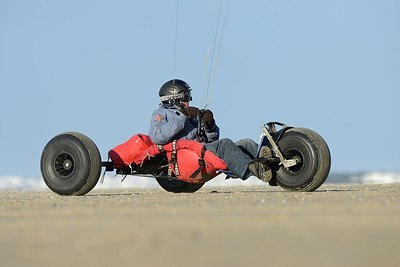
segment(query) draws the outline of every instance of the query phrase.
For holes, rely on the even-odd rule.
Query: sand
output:
[[[64,197],[56,195],[49,190],[32,192],[0,192],[0,258],[1,266],[216,266],[400,266],[400,184],[374,185],[348,185],[326,184],[317,191],[310,193],[288,192],[278,187],[261,186],[215,187],[206,186],[196,193],[188,194],[175,194],[166,192],[161,189],[146,189],[94,190],[84,197]]]

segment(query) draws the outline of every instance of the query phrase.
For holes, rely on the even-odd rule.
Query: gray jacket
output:
[[[175,106],[164,105],[160,105],[159,109],[153,112],[151,119],[149,132],[148,134],[155,144],[165,144],[170,142],[174,140],[184,139],[195,140],[198,126],[198,119],[191,119],[186,116],[181,112],[179,107]],[[216,124],[212,129],[204,131],[206,135],[208,142],[212,142],[219,139],[219,128]]]

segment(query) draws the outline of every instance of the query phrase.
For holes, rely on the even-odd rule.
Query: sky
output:
[[[0,0],[0,176],[40,177],[40,157],[45,144],[57,134],[67,131],[76,131],[86,134],[97,144],[103,160],[107,160],[107,151],[137,133],[147,133],[152,112],[159,107],[158,91],[161,85],[169,79],[178,78],[185,80],[192,88],[193,106],[202,107],[207,71],[212,63],[218,62],[208,107],[212,110],[221,131],[221,137],[237,140],[248,137],[258,141],[261,125],[270,121],[279,121],[291,126],[309,128],[319,133],[329,145],[332,158],[331,172],[400,171],[399,115],[400,77],[400,0],[339,0],[231,1],[223,28],[228,1],[222,1],[219,27],[216,33],[220,1],[212,0],[197,1],[155,0],[140,1],[124,0]],[[215,56],[211,63],[212,50]]]

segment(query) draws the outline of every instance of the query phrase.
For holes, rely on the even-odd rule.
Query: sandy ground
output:
[[[321,187],[317,192],[309,193],[288,192],[268,186],[246,187],[205,187],[193,194],[175,194],[155,189],[94,190],[84,197],[60,197],[49,190],[37,192],[0,192],[0,266],[206,266],[400,266],[400,184],[376,185],[341,185],[329,184]]]

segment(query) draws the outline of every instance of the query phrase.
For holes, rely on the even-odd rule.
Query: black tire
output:
[[[190,183],[183,181],[174,179],[160,178],[156,178],[157,181],[160,186],[165,190],[169,192],[178,193],[193,193],[199,190],[204,184],[205,183]]]
[[[296,165],[288,168],[281,166],[276,171],[276,182],[282,187],[288,190],[295,191],[300,191],[307,192],[314,191],[324,183],[328,176],[331,164],[331,158],[329,149],[323,138],[318,134],[310,129],[302,128],[293,128],[286,131],[278,142],[277,144],[286,159],[296,159],[300,162]]]
[[[99,151],[97,147],[93,141],[85,135],[75,132],[67,132],[56,136],[47,143],[42,153],[41,160],[41,171],[43,179],[48,187],[57,194],[64,195],[84,195],[93,189],[99,180],[101,172],[101,159]]]

